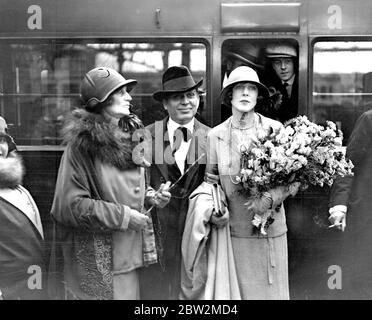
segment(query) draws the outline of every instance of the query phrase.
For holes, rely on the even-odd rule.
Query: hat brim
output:
[[[270,59],[279,58],[296,58],[298,57],[294,55],[284,54],[267,54],[266,57]]]
[[[233,52],[227,52],[227,54],[225,54],[229,57],[232,57],[239,60],[243,62],[247,65],[254,68],[259,69],[264,69],[264,66],[253,62],[254,61],[249,60],[238,54]]]
[[[247,82],[255,84],[257,87],[259,92],[258,96],[260,96],[264,98],[269,98],[270,95],[269,92],[268,88],[264,85],[258,82],[247,80],[243,81],[239,81],[233,82],[224,88],[221,93],[221,100],[222,102],[225,101],[226,95],[232,88],[234,86],[239,83],[242,83]]]
[[[120,88],[124,86],[128,86],[128,88],[127,92],[130,92],[137,83],[137,80],[132,79],[128,79],[124,81],[119,83],[119,84],[115,86],[100,100],[98,101],[102,103],[104,101],[115,91]]]
[[[197,88],[201,86],[203,82],[203,79],[200,79],[194,86],[180,90],[159,91],[153,93],[152,97],[156,100],[160,102],[163,102],[161,101],[169,96],[174,94],[187,92]]]

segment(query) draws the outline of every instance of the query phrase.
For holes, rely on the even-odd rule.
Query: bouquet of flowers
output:
[[[325,126],[318,125],[308,120],[307,116],[299,116],[286,122],[284,126],[275,131],[271,128],[264,128],[259,130],[256,137],[252,138],[249,147],[241,145],[241,170],[237,179],[242,185],[244,190],[248,192],[249,200],[246,204],[248,209],[255,212],[252,222],[262,235],[266,235],[266,230],[273,221],[273,216],[276,208],[290,195],[295,195],[300,187],[304,191],[309,185],[322,186],[326,185],[331,186],[335,178],[339,176],[352,175],[353,163],[345,157],[345,150],[342,146],[342,133],[333,122],[327,121]]]

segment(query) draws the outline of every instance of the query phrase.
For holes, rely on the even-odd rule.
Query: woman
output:
[[[38,209],[30,193],[21,185],[24,173],[24,169],[21,158],[17,155],[16,147],[12,138],[6,132],[7,125],[4,119],[0,116],[0,299],[28,299],[26,300],[46,299],[44,288],[43,276],[45,272],[45,262],[43,256],[43,248],[44,244],[43,235],[43,229]]]
[[[251,222],[255,211],[247,209],[246,203],[248,199],[242,192],[242,187],[236,178],[240,170],[240,146],[249,143],[250,139],[254,139],[258,129],[275,130],[280,129],[281,123],[263,116],[255,112],[256,103],[264,103],[269,94],[267,88],[260,82],[256,72],[250,67],[242,66],[233,70],[225,83],[221,93],[222,102],[232,108],[232,116],[224,122],[212,129],[208,135],[208,160],[207,173],[219,176],[220,182],[227,199],[230,216],[230,224],[233,250],[240,292],[242,299],[289,299],[286,224],[284,209],[281,203],[284,199],[272,199],[274,207],[281,204],[275,215],[275,221],[269,226],[267,236],[259,236],[255,233]]]
[[[56,279],[66,284],[60,294],[73,299],[139,299],[139,287],[137,270],[145,264],[156,262],[156,251],[154,241],[151,248],[144,250],[144,235],[150,235],[151,242],[152,223],[150,217],[140,211],[145,211],[144,207],[154,205],[163,206],[170,200],[170,194],[167,190],[168,184],[156,194],[150,187],[146,192],[145,171],[146,161],[134,155],[133,150],[135,146],[132,137],[133,132],[142,127],[139,119],[130,113],[130,103],[132,99],[129,92],[138,81],[125,78],[113,69],[101,67],[89,71],[84,77],[81,87],[81,95],[85,108],[75,110],[64,128],[64,140],[67,146],[62,158],[58,175],[53,205],[51,213],[55,221],[56,240],[52,258],[54,268],[53,277],[59,276],[57,268],[63,266],[64,279]],[[58,298],[58,292],[54,291],[53,298]]]

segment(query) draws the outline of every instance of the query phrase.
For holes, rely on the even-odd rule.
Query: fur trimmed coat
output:
[[[12,152],[7,158],[0,157],[0,288],[3,294],[5,300],[12,300],[25,299],[29,300],[46,299],[44,287],[45,262],[44,257],[44,243],[42,235],[27,214],[22,208],[27,207],[25,199],[22,194],[28,198],[27,203],[31,203],[35,210],[34,214],[40,222],[40,216],[35,203],[27,190],[20,186],[23,176],[24,170],[21,158],[18,157],[16,153]],[[38,281],[38,285],[33,288],[29,288],[29,279]],[[10,198],[5,195],[13,194]],[[40,274],[41,278],[35,278]]]
[[[64,140],[67,145],[60,164],[51,214],[55,222],[54,237],[50,269],[50,294],[53,299],[69,298],[76,299],[113,299],[113,271],[126,272],[142,266],[142,233],[128,229],[131,209],[141,210],[143,205],[145,176],[142,168],[132,162],[132,142],[129,136],[118,127],[107,122],[102,116],[79,109],[75,110],[64,128]],[[121,233],[125,237],[125,243],[120,245],[125,253],[120,259],[120,266],[116,266],[113,244],[114,233]],[[104,166],[115,173],[112,183],[104,174]],[[115,201],[117,194],[122,194],[122,202]],[[120,181],[121,185],[112,185]]]

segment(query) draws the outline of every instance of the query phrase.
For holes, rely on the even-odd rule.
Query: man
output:
[[[347,295],[349,299],[372,299],[372,236],[371,232],[372,226],[372,216],[371,214],[372,202],[371,192],[372,188],[372,146],[371,142],[372,130],[372,109],[363,113],[357,121],[348,143],[346,156],[354,163],[354,176],[347,176],[337,179],[332,187],[330,199],[330,215],[329,219],[335,229],[345,230],[343,248],[343,257],[342,274],[343,278],[342,287],[343,291],[347,290]],[[345,229],[346,225],[346,215],[348,227]]]
[[[7,126],[5,120],[0,116],[0,300],[17,300],[21,299],[30,300],[46,299],[44,278],[45,280],[45,270],[43,230],[38,209],[30,193],[21,185],[24,173],[24,169],[21,158],[17,154],[15,145],[11,136],[6,133]]]
[[[273,76],[267,76],[266,84],[269,88],[272,87],[279,91],[282,95],[282,102],[278,106],[276,110],[271,110],[271,114],[267,115],[272,118],[278,120],[283,123],[288,120],[297,116],[298,112],[298,80],[296,74],[296,66],[297,52],[295,47],[290,44],[279,44],[276,43],[266,46],[266,57],[268,58],[270,66],[274,71]]]
[[[188,68],[184,66],[172,66],[165,71],[162,78],[163,89],[153,94],[154,99],[161,102],[168,113],[168,117],[147,127],[152,136],[152,164],[150,168],[150,184],[157,190],[162,183],[171,181],[171,200],[167,206],[161,209],[155,208],[151,211],[157,240],[157,246],[159,257],[159,264],[153,265],[143,269],[140,279],[141,285],[141,299],[177,299],[180,291],[181,243],[188,206],[188,197],[192,192],[204,179],[206,159],[206,142],[207,134],[210,129],[194,118],[200,102],[199,89],[203,80],[195,82]]]

